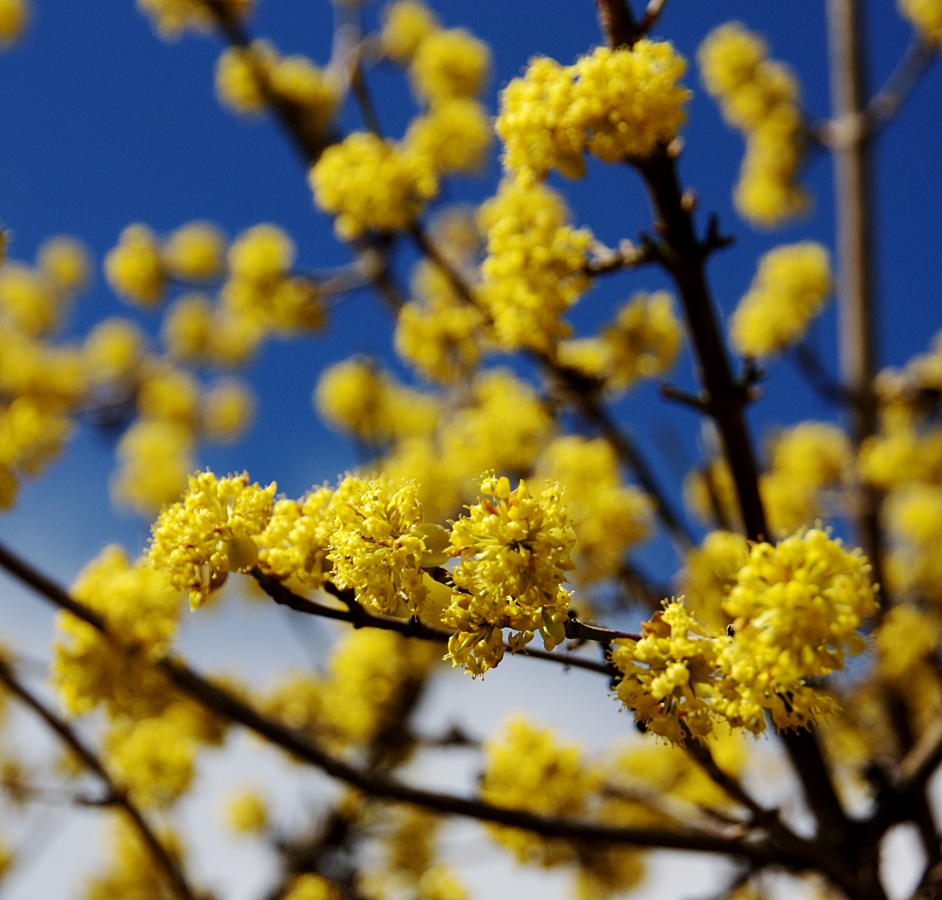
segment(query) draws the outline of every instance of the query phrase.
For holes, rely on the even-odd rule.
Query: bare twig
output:
[[[80,739],[71,725],[48,708],[17,679],[8,663],[0,657],[0,680],[8,691],[33,710],[86,767],[101,781],[106,790],[106,796],[99,805],[115,806],[121,808],[131,822],[159,869],[163,871],[174,891],[185,900],[195,900],[195,896],[186,879],[178,862],[172,858],[140,811],[123,790],[114,783],[106,769],[95,753]],[[81,605],[73,602],[73,609],[62,603],[63,608],[73,612]],[[93,614],[85,619],[92,625],[98,617]],[[86,613],[92,612],[82,607],[81,612]]]
[[[639,25],[639,31],[645,34],[649,33],[656,24],[663,10],[667,4],[668,0],[649,0],[647,7]]]

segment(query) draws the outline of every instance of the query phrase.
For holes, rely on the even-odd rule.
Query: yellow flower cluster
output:
[[[296,876],[291,882],[289,887],[283,896],[283,900],[339,900],[341,895],[338,887],[320,875],[311,873],[305,873]]]
[[[832,279],[828,251],[819,244],[807,241],[796,244],[779,246],[762,256],[749,291],[742,299],[732,317],[729,334],[736,349],[744,355],[761,358],[778,353],[801,339],[812,319],[819,315],[832,289]]]
[[[0,839],[0,883],[12,868],[15,862],[15,857],[13,851],[8,848],[4,842]]]
[[[31,9],[27,0],[0,0],[0,48],[6,49],[13,45],[22,35],[28,24],[31,13]]]
[[[545,816],[586,818],[598,812],[598,795],[603,787],[603,771],[586,762],[577,744],[560,742],[552,731],[536,726],[523,717],[514,717],[485,744],[485,767],[480,786],[481,798],[497,806],[519,809]],[[637,849],[620,847],[600,848],[543,838],[533,834],[504,826],[489,825],[488,830],[496,841],[512,852],[519,862],[549,868],[564,865],[577,865],[576,882],[578,896],[602,900],[612,895],[626,892],[637,886],[644,874],[643,856]]]
[[[905,685],[909,679],[915,675],[938,650],[942,639],[942,625],[937,618],[909,604],[900,604],[888,610],[875,633],[874,640],[880,671],[883,677]]]
[[[230,798],[226,806],[226,820],[228,825],[239,834],[252,835],[263,834],[269,826],[269,812],[268,805],[264,797],[258,792],[254,790],[243,790]]]
[[[496,196],[481,206],[480,224],[487,237],[487,256],[481,267],[483,282],[477,294],[491,318],[498,342],[507,350],[527,347],[548,353],[559,338],[567,336],[570,329],[560,318],[589,287],[591,280],[584,271],[593,237],[587,229],[573,229],[569,224],[569,214],[561,197],[535,179],[522,177],[503,180]]]
[[[180,593],[173,589],[165,577],[139,562],[131,563],[121,548],[110,546],[82,571],[71,592],[75,598],[103,616],[111,633],[126,649],[122,650],[90,625],[67,613],[60,613],[57,623],[62,636],[55,646],[52,668],[53,681],[66,709],[77,715],[90,711],[104,701],[112,714],[149,714],[165,702],[166,689],[160,677],[149,663],[165,653],[176,631],[181,604]]]
[[[407,639],[387,630],[363,629],[347,633],[332,649],[326,670],[322,675],[305,672],[292,675],[274,688],[266,697],[263,704],[266,711],[294,729],[303,730],[332,748],[372,748],[373,754],[402,752],[399,747],[374,746],[395,722],[399,710],[412,694],[441,652],[435,645]]]
[[[924,40],[942,46],[942,3],[937,0],[899,0],[899,8],[902,15],[910,21]]]
[[[38,473],[50,460],[59,454],[72,429],[70,419],[33,398],[21,396],[14,399],[7,405],[0,405],[0,510],[12,507],[15,501],[18,483],[16,472],[31,475]]]
[[[190,30],[208,32],[214,27],[215,21],[213,14],[206,3],[201,0],[137,0],[139,9],[150,17],[158,33],[165,39],[174,39],[184,32]],[[219,10],[232,19],[239,19],[248,14],[254,4],[254,0],[215,0],[214,4]]]
[[[340,484],[331,501],[331,510],[337,521],[330,539],[328,559],[332,564],[331,580],[339,587],[354,589],[359,602],[374,612],[394,614],[402,608],[416,615],[429,591],[423,581],[422,565],[436,564],[426,560],[426,552],[443,550],[446,541],[444,530],[436,526],[426,526],[415,483],[394,485],[383,479],[364,479],[349,475]],[[435,528],[442,532],[440,546],[433,547]]]
[[[701,74],[707,91],[719,101],[725,117],[730,124],[744,132],[748,144],[734,198],[738,210],[751,223],[771,228],[805,211],[809,200],[796,179],[805,151],[804,130],[799,102],[799,86],[792,72],[783,64],[767,59],[768,49],[763,40],[736,21],[714,28],[697,51]]]
[[[484,479],[480,492],[486,496],[453,524],[450,553],[461,558],[451,573],[456,590],[441,619],[457,632],[449,642],[449,657],[454,665],[463,665],[474,677],[499,664],[504,652],[502,628],[509,627],[517,633],[510,637],[511,649],[522,649],[538,630],[548,650],[563,642],[570,595],[562,585],[568,571],[574,567],[571,556],[576,540],[570,519],[562,505],[560,487],[550,484],[538,495],[533,497],[523,479],[513,491],[506,477]]]
[[[145,224],[130,225],[122,231],[118,245],[107,254],[105,261],[105,271],[109,284],[118,295],[132,302],[148,307],[154,306],[162,300],[168,283],[172,280],[196,283],[211,282],[223,273],[226,239],[217,227],[207,222],[195,221],[182,226],[162,241]]]
[[[341,92],[339,82],[332,73],[318,67],[304,55],[280,56],[273,43],[257,40],[247,48],[235,47],[225,50],[218,60],[215,76],[216,94],[223,105],[242,115],[256,115],[263,112],[268,102],[275,102],[289,109],[301,122],[304,129],[313,137],[324,138],[340,104]]]
[[[380,37],[383,50],[390,59],[400,64],[407,64],[414,56],[421,43],[434,32],[439,29],[439,24],[433,12],[418,0],[398,0],[386,6],[383,12],[383,25]]]
[[[408,146],[400,146],[369,133],[357,132],[347,136],[343,141],[327,148],[310,172],[310,181],[316,204],[322,210],[335,216],[335,229],[339,237],[345,240],[353,240],[368,230],[393,231],[405,229],[418,217],[427,201],[437,193],[438,183],[434,168],[430,168],[427,157],[411,152]]]
[[[895,489],[886,501],[887,527],[896,543],[887,565],[891,588],[896,591],[915,591],[938,597],[942,591],[942,485],[917,482]]]
[[[272,483],[266,488],[250,483],[247,474],[219,479],[208,471],[190,476],[187,490],[182,499],[162,511],[152,528],[152,537],[147,556],[148,564],[166,575],[177,590],[188,590],[191,606],[196,607],[224,583],[229,571],[247,572],[256,564],[259,553],[254,539],[264,530],[271,517],[276,484]]]
[[[512,80],[501,94],[500,114],[494,127],[505,146],[504,165],[514,171],[529,170],[541,175],[554,168],[568,177],[579,177],[586,171],[583,154],[586,150],[607,162],[650,156],[657,145],[671,142],[684,122],[690,92],[678,84],[687,65],[670,44],[642,38],[629,48],[610,49],[603,46],[566,68],[546,57],[532,59],[524,77]]]
[[[406,303],[399,312],[395,336],[396,349],[400,356],[415,367],[422,375],[433,380],[448,383],[457,382],[475,368],[481,357],[485,319],[483,311],[476,306],[468,304],[457,294],[447,276],[433,263],[422,261],[415,267],[411,287],[417,299]]]
[[[427,113],[414,119],[407,130],[403,142],[403,151],[407,156],[420,160],[423,168],[440,176],[453,173],[476,173],[483,167],[491,141],[491,128],[487,110],[476,100],[460,97],[439,100]]]
[[[670,602],[645,625],[641,641],[618,641],[611,660],[625,674],[617,689],[619,697],[648,729],[678,744],[689,734],[698,738],[708,735],[722,722],[760,734],[765,728],[765,710],[779,728],[806,727],[830,712],[832,703],[808,685],[808,679],[824,676],[843,667],[846,654],[860,653],[866,645],[858,626],[877,606],[868,576],[869,565],[859,552],[849,552],[822,530],[813,529],[774,545],[755,543],[721,607],[733,622],[727,634],[713,635],[697,622],[680,601]]]
[[[610,443],[601,437],[591,441],[576,435],[556,438],[547,448],[538,464],[536,474],[550,482],[558,482],[565,492],[568,511],[578,543],[578,551],[575,556],[579,581],[585,584],[617,575],[623,565],[627,551],[648,536],[652,525],[653,509],[651,501],[639,488],[622,484],[616,455]]]
[[[697,620],[710,633],[722,633],[731,622],[729,615],[723,610],[722,604],[747,558],[749,550],[746,538],[735,532],[716,530],[707,534],[700,546],[687,552],[681,582],[686,606]]]
[[[391,440],[429,434],[434,430],[439,411],[438,401],[432,395],[413,390],[397,382],[391,374],[380,371],[370,361],[355,358],[335,364],[322,372],[314,397],[316,408],[323,419],[334,428],[347,432],[370,445],[378,446]]]
[[[627,390],[642,378],[653,378],[665,374],[673,367],[683,341],[683,326],[675,314],[673,298],[665,290],[652,293],[639,292],[621,307],[613,323],[604,327],[597,337],[561,341],[557,348],[557,357],[560,363],[604,383],[607,389],[614,391]]]
[[[276,502],[267,527],[257,538],[259,549],[259,564],[266,571],[280,579],[294,578],[304,586],[320,588],[331,565],[327,561],[328,546],[334,523],[330,508],[333,491],[325,486],[311,490],[305,497],[298,501],[283,499]]]
[[[837,426],[829,423],[808,421],[785,430],[773,440],[769,455],[769,469],[760,479],[760,490],[768,519],[770,532],[774,534],[793,533],[801,527],[810,525],[822,515],[821,492],[827,488],[838,488],[847,482],[853,470],[853,453],[848,436]]]
[[[91,878],[85,888],[84,894],[85,900],[112,900],[116,897],[135,897],[170,898],[176,891],[169,883],[165,872],[156,861],[151,850],[143,841],[129,818],[121,812],[112,817],[110,832],[111,862],[104,872]],[[182,862],[183,852],[182,845],[177,835],[164,828],[157,836],[169,857],[178,864]]]

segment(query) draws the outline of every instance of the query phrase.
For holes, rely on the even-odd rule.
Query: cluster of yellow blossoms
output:
[[[910,21],[925,40],[938,45],[942,45],[942,4],[937,0],[899,0],[899,8],[903,15]]]
[[[842,668],[846,654],[860,653],[866,645],[858,626],[877,608],[874,591],[868,579],[869,565],[859,552],[848,552],[825,532],[815,528],[777,544],[755,543],[721,606],[732,622],[727,634],[711,634],[691,616],[681,601],[671,601],[644,626],[641,641],[618,641],[611,660],[624,674],[617,694],[647,728],[673,742],[708,735],[722,722],[760,734],[766,728],[766,711],[779,728],[806,727],[831,711],[832,702],[808,682]]]
[[[669,43],[642,39],[629,48],[612,49],[600,47],[571,66],[563,66],[546,56],[532,59],[523,78],[513,79],[501,94],[501,109],[495,128],[505,146],[504,165],[514,172],[529,170],[541,176],[553,168],[569,177],[579,177],[585,172],[584,151],[610,162],[649,156],[658,144],[666,144],[674,138],[685,119],[689,91],[678,84],[687,66]]]
[[[809,324],[821,311],[832,289],[832,280],[829,255],[826,249],[817,243],[807,241],[796,244],[780,246],[764,254],[760,260],[749,292],[743,297],[732,318],[729,332],[733,343],[739,353],[758,358],[773,355],[801,340]]]
[[[738,210],[749,222],[771,228],[803,212],[808,207],[808,198],[796,180],[805,150],[804,128],[799,102],[799,86],[792,72],[783,64],[768,59],[768,49],[762,38],[733,21],[714,29],[701,44],[697,57],[707,91],[719,100],[724,116],[730,124],[744,132],[748,144],[734,198]]]
[[[215,20],[212,12],[203,0],[137,0],[138,8],[150,17],[158,33],[165,39],[175,39],[185,31],[192,30],[205,32],[212,30]],[[215,0],[214,5],[225,15],[233,19],[238,19],[248,15],[254,4],[254,0]]]
[[[0,49],[7,49],[19,39],[27,27],[31,13],[31,8],[27,0],[0,0]]]
[[[675,312],[673,298],[665,290],[651,293],[639,292],[620,308],[613,323],[603,327],[597,337],[561,341],[557,347],[557,357],[560,363],[603,383],[607,391],[618,392],[629,389],[642,378],[654,378],[665,374],[673,367],[683,341],[683,330]]]

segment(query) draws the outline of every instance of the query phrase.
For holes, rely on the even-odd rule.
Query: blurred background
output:
[[[321,269],[349,262],[349,252],[334,239],[331,221],[314,209],[304,167],[272,119],[245,122],[221,107],[213,94],[213,70],[222,45],[213,37],[187,35],[177,42],[161,41],[131,0],[37,0],[26,38],[0,58],[0,221],[11,233],[9,257],[31,262],[42,240],[59,233],[80,238],[96,260],[95,280],[70,311],[63,337],[79,340],[103,317],[132,316],[152,336],[159,330],[159,314],[132,308],[115,297],[102,276],[101,262],[127,224],[143,221],[162,234],[196,218],[213,221],[231,237],[257,222],[274,222],[295,238],[299,268]],[[259,404],[252,431],[235,446],[200,448],[197,463],[220,473],[242,470],[294,497],[358,464],[353,444],[318,422],[310,398],[320,370],[355,353],[370,355],[408,380],[390,344],[392,320],[376,298],[364,290],[338,307],[324,330],[308,338],[268,342],[246,372]],[[942,322],[942,177],[942,66],[933,67],[878,142],[875,171],[881,365],[899,365],[924,348]],[[112,506],[108,491],[118,434],[83,426],[62,458],[38,479],[24,483],[17,509],[0,517],[0,540],[66,584],[107,543],[119,542],[134,556],[144,548],[150,522]],[[744,147],[700,86],[693,63],[686,82],[694,91],[681,166],[682,180],[700,196],[701,220],[712,210],[737,241],[711,261],[710,274],[721,316],[728,316],[749,285],[759,255],[777,243],[813,239],[834,247],[830,161],[823,152],[809,157],[805,180],[815,199],[809,218],[773,233],[755,232],[737,216],[730,201]],[[456,722],[476,737],[487,735],[510,710],[524,709],[597,750],[634,730],[592,674],[567,672],[533,661],[509,660],[480,683],[458,671],[438,680],[419,717],[433,734]],[[219,805],[228,784],[254,781],[269,786],[286,821],[301,821],[331,787],[318,777],[290,767],[243,737],[205,758],[197,797],[184,803],[183,826],[200,853],[194,874],[229,899],[254,898],[272,870],[272,858],[229,839],[219,825]],[[491,45],[494,67],[486,102],[495,112],[499,90],[537,53],[568,63],[600,40],[591,0],[480,0],[472,4],[440,0],[432,5],[446,26],[464,26]],[[271,605],[250,604],[233,597],[187,622],[180,649],[205,669],[235,670],[248,681],[264,681],[278,668],[321,661],[335,633],[325,622],[300,621]],[[824,4],[672,0],[656,29],[692,61],[701,39],[717,24],[735,18],[768,36],[772,56],[791,65],[801,81],[805,107],[813,118],[829,114]],[[9,900],[56,897],[94,867],[98,845],[96,815],[49,807],[12,826],[28,835],[33,861],[24,861],[2,889]],[[679,504],[681,477],[704,453],[697,416],[662,400],[650,383],[631,392],[614,408]],[[610,247],[650,226],[650,215],[639,181],[629,169],[592,163],[583,182],[560,182],[578,224],[586,224]],[[447,854],[465,874],[475,897],[567,896],[567,876],[516,870],[474,825],[458,823],[446,832]],[[272,39],[283,54],[304,53],[323,65],[330,53],[332,10],[327,0],[260,0],[249,23],[252,34]],[[749,416],[757,439],[774,426],[834,415],[800,380],[790,361],[774,365]],[[37,666],[49,658],[52,612],[5,578],[0,581],[0,631]],[[910,41],[911,29],[888,2],[867,4],[872,89],[884,82]],[[657,867],[638,897],[707,897],[723,883],[717,862],[684,856],[680,866]],[[645,268],[601,282],[570,315],[578,333],[588,333],[634,290],[667,286],[658,273]],[[379,67],[369,80],[385,131],[399,137],[416,109],[400,69]],[[476,760],[464,751],[452,751],[445,762],[419,758],[409,772],[419,782],[465,790],[474,782]],[[494,157],[481,177],[451,180],[446,201],[478,203],[495,191],[500,163]],[[655,539],[637,557],[658,583],[669,584],[678,563],[665,541]],[[836,371],[834,306],[815,324],[812,339],[831,371]],[[686,353],[671,380],[683,389],[696,386]],[[404,285],[415,258],[403,250],[394,269]],[[767,762],[766,779],[780,764],[770,745]],[[344,128],[361,127],[354,110],[346,111]],[[24,746],[37,735],[28,726],[20,734]],[[375,23],[379,6],[367,7],[368,20]]]

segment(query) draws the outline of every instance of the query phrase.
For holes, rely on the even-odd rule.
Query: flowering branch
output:
[[[96,805],[113,805],[121,808],[130,820],[158,866],[165,874],[175,893],[184,900],[196,900],[196,896],[187,881],[178,862],[172,858],[138,808],[128,797],[124,790],[117,786],[98,757],[78,736],[70,724],[50,710],[16,678],[9,663],[0,656],[0,680],[9,692],[18,697],[24,704],[32,709],[74,754],[102,783],[106,790],[106,797]],[[85,620],[94,625],[89,619],[97,618],[93,613]]]

